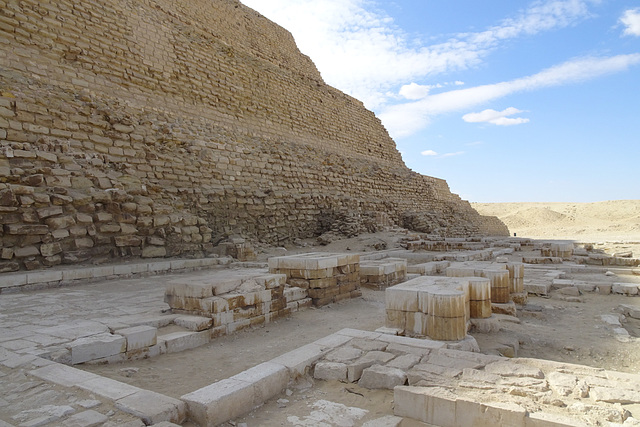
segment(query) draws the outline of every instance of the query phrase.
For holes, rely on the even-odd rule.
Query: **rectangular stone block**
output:
[[[136,326],[134,327],[117,330],[117,334],[121,335],[126,338],[127,345],[126,350],[127,352],[153,346],[157,344],[157,330],[155,327],[147,326]]]
[[[442,427],[456,427],[460,425],[475,425],[473,424],[456,424],[456,396],[452,393],[445,389],[440,387],[426,387],[398,386],[394,388],[394,413],[396,416],[407,417],[430,424]]]
[[[195,316],[179,315],[174,320],[174,324],[189,330],[197,332],[202,331],[208,329],[212,326],[213,322],[212,318],[209,317]]]
[[[171,353],[183,351],[187,349],[195,348],[204,345],[208,343],[210,339],[210,335],[209,331],[203,331],[201,332],[176,332],[164,335],[158,336],[158,344],[163,343],[166,347],[167,353]]]
[[[41,272],[27,273],[27,284],[34,284],[52,282],[59,281],[63,279],[62,271],[43,271]]]
[[[218,382],[180,397],[188,405],[190,417],[201,425],[218,425],[245,413],[260,405],[270,398],[280,393],[287,386],[289,379],[289,372],[286,367],[278,363],[266,362],[232,377]]]
[[[501,402],[481,403],[465,398],[458,397],[456,403],[456,410],[455,415],[457,425],[471,425],[481,427],[509,426],[518,427],[524,427],[527,411],[519,405],[511,402]]]
[[[120,335],[113,335],[106,333],[99,334],[77,339],[69,345],[71,352],[71,360],[72,364],[77,364],[92,360],[115,355],[126,351],[126,339]]]
[[[30,375],[32,375],[43,380],[67,387],[72,387],[82,383],[101,378],[100,376],[72,367],[56,363],[36,369],[30,372]]]
[[[186,404],[182,401],[154,392],[146,390],[140,390],[140,391],[120,399],[115,402],[115,406],[122,411],[133,415],[141,419],[147,425],[154,425],[162,422],[181,423],[185,421],[187,413],[186,408]]]

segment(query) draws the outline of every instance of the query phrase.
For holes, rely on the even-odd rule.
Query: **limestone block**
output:
[[[443,427],[456,427],[456,395],[441,387],[428,387],[398,386],[394,388],[394,415],[404,417]]]
[[[272,362],[266,362],[239,374],[180,397],[188,406],[190,417],[201,425],[218,425],[243,414],[260,405],[286,388],[289,380],[289,373],[286,367]]]
[[[502,402],[480,403],[473,400],[462,397],[458,397],[456,401],[456,409],[455,416],[457,425],[461,426],[465,425],[483,427],[507,426],[524,427],[527,411],[518,404],[509,402]]]
[[[333,362],[318,362],[314,368],[314,378],[317,379],[330,381],[328,380],[346,381],[347,377],[347,366],[345,363]]]
[[[62,271],[43,271],[39,272],[27,273],[26,277],[27,281],[27,284],[34,284],[41,283],[54,282],[62,280],[63,276],[62,275]]]
[[[432,340],[451,341],[457,341],[465,338],[467,331],[467,324],[466,316],[456,317],[443,317],[428,315],[427,318],[427,334]]]
[[[82,370],[58,363],[49,365],[30,371],[30,375],[32,375],[43,380],[67,387],[71,387],[93,380],[100,379],[100,376]]]
[[[213,297],[213,285],[210,283],[201,283],[197,282],[185,283],[182,280],[168,283],[165,292],[165,294],[183,297],[200,298],[204,298]]]
[[[492,303],[492,313],[498,314],[502,314],[515,317],[517,314],[517,307],[513,301],[509,301],[508,303],[504,304]]]
[[[199,316],[193,316],[181,315],[174,318],[174,323],[178,326],[182,327],[191,331],[199,332],[210,328],[213,322],[212,318],[203,317]]]
[[[539,379],[544,378],[544,373],[538,368],[510,362],[508,361],[498,361],[488,364],[485,368],[486,372],[506,377],[529,377]]]
[[[422,357],[418,355],[414,354],[406,354],[399,356],[389,362],[386,366],[401,369],[405,371],[410,369],[414,366],[419,363]]]
[[[106,357],[115,355],[126,351],[126,339],[120,335],[113,335],[106,333],[99,334],[77,339],[68,345],[71,352],[71,364],[77,364],[96,359],[100,359]]]
[[[333,348],[311,343],[286,353],[271,360],[271,362],[277,363],[282,365],[289,369],[291,377],[294,378],[304,374],[307,368],[320,359],[320,358]]]
[[[120,399],[115,402],[115,407],[122,411],[133,415],[139,418],[147,425],[152,425],[163,421],[167,421],[180,424],[185,421],[187,413],[187,408],[185,402],[158,393],[146,390],[140,390],[140,391]]]
[[[589,393],[590,397],[594,399],[597,402],[617,403],[624,404],[635,404],[640,403],[640,391],[621,388],[597,387],[591,386]]]
[[[540,412],[529,413],[529,414],[525,421],[525,427],[580,427],[585,424],[581,421],[576,420],[563,415]]]
[[[524,284],[524,289],[527,293],[535,295],[548,295],[551,288],[551,283],[530,282]]]
[[[401,284],[385,289],[385,305],[387,310],[392,310],[408,312],[414,312],[419,311],[418,296],[418,292],[417,288],[405,287]]]
[[[300,300],[307,298],[308,292],[307,290],[302,288],[296,287],[288,287],[284,289],[284,296],[287,303]]]
[[[629,296],[638,295],[639,289],[637,284],[623,283],[614,283],[612,286],[612,292],[618,294],[626,295]]]
[[[617,307],[616,311],[623,313],[626,316],[636,319],[640,319],[640,307],[639,307],[632,305],[625,304],[621,304]]]
[[[361,427],[400,427],[403,422],[403,418],[390,415],[389,415],[373,420],[365,422]]]
[[[352,347],[346,346],[344,347],[340,347],[332,351],[325,356],[325,360],[331,362],[346,363],[362,356],[363,352],[362,350]]]
[[[126,350],[127,352],[153,346],[157,344],[157,328],[154,327],[142,325],[128,328],[116,330],[117,334],[124,336],[127,341],[127,345]]]
[[[96,411],[92,410],[86,410],[73,415],[68,418],[64,421],[65,426],[70,427],[85,427],[98,426],[102,425],[107,422],[108,418],[107,416]]]
[[[401,386],[405,384],[407,380],[406,372],[397,368],[379,365],[374,365],[365,369],[364,369],[358,384],[362,387],[370,389],[392,389],[396,386]]]
[[[210,333],[207,331],[200,332],[176,332],[156,337],[159,344],[166,346],[167,353],[171,353],[183,351],[187,349],[195,348],[204,345],[208,343],[210,339]]]

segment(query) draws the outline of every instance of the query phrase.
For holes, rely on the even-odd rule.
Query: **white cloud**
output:
[[[620,21],[625,27],[623,34],[633,36],[640,36],[640,8],[636,8],[625,11],[623,15],[620,19]]]
[[[435,151],[431,150],[426,150],[421,152],[421,155],[426,156],[436,156],[439,154]]]
[[[470,113],[466,114],[461,118],[465,121],[471,123],[480,123],[484,122],[502,126],[516,125],[529,122],[529,119],[525,118],[509,118],[509,116],[523,112],[513,107],[510,107],[502,111],[498,111],[491,109],[486,109],[479,113]]]
[[[393,23],[393,19],[375,5],[383,3],[366,0],[241,0],[245,4],[291,31],[300,50],[311,57],[327,83],[359,99],[370,109],[376,109],[384,105],[389,99],[388,94],[394,87],[429,76],[456,70],[463,70],[480,63],[483,58],[503,40],[568,26],[589,16],[587,5],[591,0],[553,0],[537,1],[528,9],[515,18],[505,20],[483,32],[458,34],[441,43],[416,45],[413,39]]]
[[[417,100],[426,97],[433,86],[427,85],[419,85],[413,82],[408,85],[404,85],[400,88],[399,93],[404,98],[412,100]]]
[[[640,54],[631,54],[600,58],[592,57],[572,60],[547,69],[533,75],[509,81],[449,91],[429,96],[418,101],[395,105],[384,108],[379,116],[392,137],[397,138],[409,136],[419,131],[427,126],[434,115],[467,109],[477,105],[515,93],[573,83],[595,78],[604,75],[624,70],[633,65],[640,63]]]
[[[457,156],[465,154],[465,152],[463,151],[459,151],[457,152],[447,153],[440,156],[441,157],[443,158]]]

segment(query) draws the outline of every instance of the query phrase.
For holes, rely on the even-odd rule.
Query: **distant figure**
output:
[[[514,237],[516,237],[516,233],[514,231]]]

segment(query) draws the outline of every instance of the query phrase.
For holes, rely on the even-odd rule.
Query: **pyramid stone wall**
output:
[[[445,181],[409,171],[381,122],[357,100],[325,84],[311,60],[299,52],[290,33],[235,0],[94,0],[84,1],[0,0],[0,213],[2,217],[0,271],[38,268],[62,263],[99,262],[118,257],[148,257],[207,254],[220,239],[234,233],[263,242],[279,244],[325,232],[346,213],[374,226],[383,211],[385,221],[401,225],[406,212],[428,213],[433,230],[445,235],[507,234],[506,227],[478,215],[466,201],[451,193]]]

